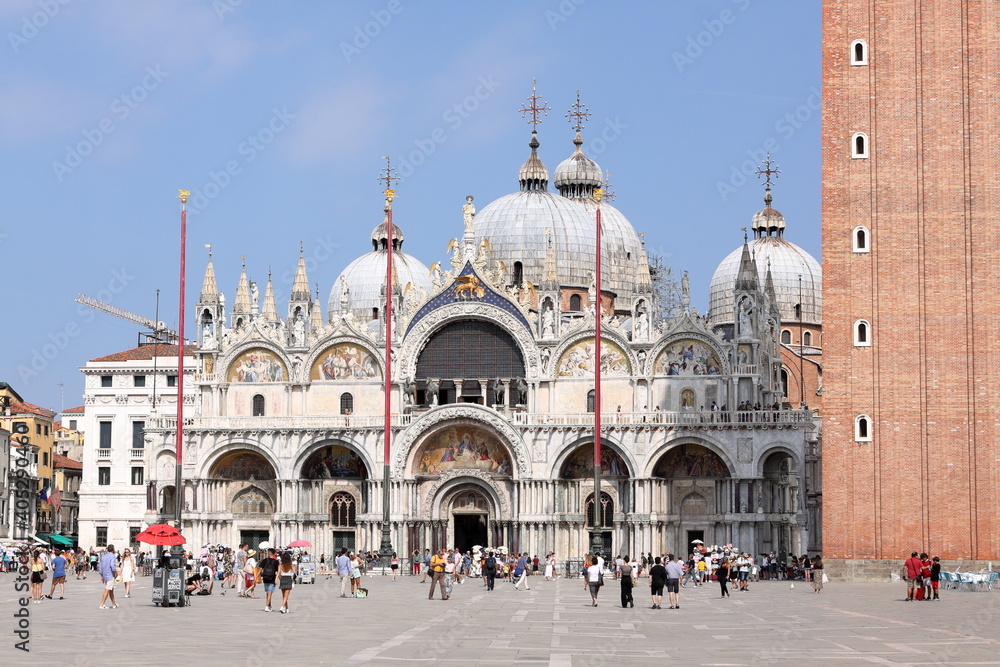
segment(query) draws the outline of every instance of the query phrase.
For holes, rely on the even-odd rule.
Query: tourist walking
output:
[[[114,593],[115,580],[118,573],[117,559],[113,545],[108,544],[106,553],[101,557],[99,567],[99,573],[104,584],[104,589],[99,609],[109,609],[106,603],[110,598],[111,608],[117,608],[118,606],[115,600]]]
[[[667,575],[665,567],[662,565],[660,557],[655,557],[653,561],[653,565],[648,571],[649,585],[652,601],[652,609],[661,609],[663,591],[666,581]]]
[[[621,603],[623,608],[634,607],[633,592],[632,590],[634,586],[633,573],[632,567],[629,560],[629,556],[627,554],[622,560],[620,568],[621,592]]]
[[[260,571],[255,557],[257,552],[252,549],[247,552],[245,569],[249,571],[244,576],[246,587],[243,597],[256,599],[255,590],[256,585],[260,576]]]
[[[281,613],[289,613],[289,608],[288,603],[291,590],[292,590],[296,574],[296,570],[289,552],[284,552],[281,556],[280,564],[277,569],[280,590],[282,596]]]
[[[59,600],[64,600],[66,575],[67,560],[63,555],[62,550],[57,550],[55,556],[52,560],[52,580],[50,593],[44,597],[52,600],[57,584],[60,588]]]
[[[276,580],[279,563],[276,556],[276,550],[273,548],[269,548],[259,565],[261,582],[264,588],[265,594],[265,601],[264,612],[271,612],[272,597],[276,587]]]
[[[545,561],[545,566],[544,575],[546,581],[550,581],[553,579],[554,569],[554,557],[551,553],[546,556]]]
[[[431,585],[428,599],[434,599],[435,587],[440,586],[441,595],[441,599],[447,599],[447,594],[444,587],[444,577],[446,561],[445,558],[445,550],[441,547],[434,556],[429,560],[429,567],[431,578]]]
[[[123,552],[120,564],[121,568],[121,580],[124,584],[125,598],[130,598],[131,586],[135,582],[136,562],[129,548],[125,548]]]
[[[595,559],[588,555],[585,561],[585,590],[589,590],[592,600],[592,607],[598,606],[597,600],[600,589],[603,584],[603,576],[602,569]]]
[[[904,573],[907,585],[907,594],[906,601],[916,600],[916,590],[919,584],[922,564],[918,556],[917,552],[912,552],[910,558],[904,562]]]
[[[731,597],[727,587],[730,570],[730,565],[727,557],[723,557],[716,571],[716,576],[721,588],[721,598]]]
[[[31,562],[31,576],[30,580],[31,586],[31,594],[33,602],[37,604],[41,602],[43,595],[43,582],[45,578],[45,572],[46,566],[40,550],[36,550],[33,554]]]
[[[341,551],[340,555],[336,559],[337,574],[341,577],[340,592],[340,597],[344,598],[348,597],[346,592],[351,578],[351,564],[350,559],[347,555],[347,550],[345,546]]]
[[[399,560],[397,554],[393,552],[390,562],[390,567],[392,574],[392,581],[396,580],[399,568]]]
[[[812,586],[815,593],[820,593],[823,587],[824,568],[821,556],[817,555],[811,562],[812,576]]]
[[[494,591],[495,579],[497,572],[497,561],[492,551],[489,551],[483,565],[483,570],[486,587],[488,591]]]
[[[527,561],[527,554],[519,554],[515,567],[514,573],[515,585],[514,584],[515,590],[519,590],[519,587],[523,580],[525,586],[525,590],[531,590],[526,580],[529,573]]]
[[[454,553],[449,549],[444,568],[444,599],[448,601],[451,597],[456,578],[457,566],[454,559]]]
[[[666,571],[666,586],[671,609],[679,609],[679,584],[680,578],[683,574],[683,568],[680,562],[675,558],[673,554],[667,554],[668,561],[665,567]]]
[[[246,587],[246,568],[248,543],[240,544],[235,556],[235,572],[237,576],[237,593],[238,597],[245,597]]]

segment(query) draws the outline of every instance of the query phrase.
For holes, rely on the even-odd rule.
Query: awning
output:
[[[57,534],[44,534],[38,536],[51,544],[68,547],[74,546],[74,540],[70,538]]]

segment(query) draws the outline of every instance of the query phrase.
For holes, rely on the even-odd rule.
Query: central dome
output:
[[[587,288],[591,284],[596,266],[596,204],[592,198],[593,190],[601,185],[600,167],[584,155],[578,143],[575,152],[556,169],[555,179],[561,194],[547,192],[547,184],[538,174],[527,180],[522,166],[520,175],[521,191],[501,197],[487,205],[476,215],[474,229],[477,243],[484,238],[489,239],[492,259],[504,261],[513,276],[519,269],[524,279],[538,285],[543,282],[548,239],[552,237],[558,284],[563,287]],[[612,206],[602,203],[602,288],[616,294],[616,309],[629,309],[637,285],[648,285],[649,279],[644,250],[640,238],[626,217]],[[537,138],[533,132],[528,165],[537,161]]]

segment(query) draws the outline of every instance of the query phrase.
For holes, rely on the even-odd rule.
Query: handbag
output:
[[[603,571],[599,573],[598,586],[603,588],[604,582],[604,578]]]
[[[829,579],[827,574],[825,572],[822,576],[822,584],[823,582],[825,584],[829,582]]]
[[[249,563],[247,563],[243,568],[243,573],[246,574],[252,575],[254,574],[254,570],[253,566]]]

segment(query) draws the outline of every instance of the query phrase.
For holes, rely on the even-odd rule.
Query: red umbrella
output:
[[[186,540],[175,527],[165,524],[156,524],[139,533],[135,538],[136,541],[147,543],[153,545],[165,545],[169,546],[185,544]]]
[[[297,540],[288,544],[289,547],[310,547],[312,546],[310,542],[303,540]]]

